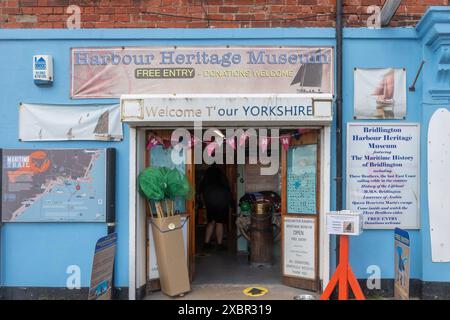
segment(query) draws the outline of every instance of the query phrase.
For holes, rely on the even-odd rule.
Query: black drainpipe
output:
[[[343,143],[342,110],[342,72],[343,58],[342,60],[343,52],[342,44],[343,36],[343,0],[336,0],[336,23],[335,27],[336,37],[336,175],[335,179],[336,185],[336,210],[339,211],[343,209],[343,194],[342,183],[343,159],[342,155]],[[336,265],[339,265],[339,254],[340,240],[337,236],[336,245]]]

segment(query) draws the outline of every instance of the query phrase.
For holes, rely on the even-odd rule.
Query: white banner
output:
[[[212,92],[233,94],[240,93],[302,94],[313,93],[320,95],[333,93],[334,66],[333,47],[282,47],[278,46],[266,47],[239,47],[229,46],[207,47],[162,47],[149,46],[145,47],[103,47],[71,48],[71,98],[116,98],[124,94],[207,94]]]
[[[363,225],[365,229],[392,229],[396,228],[409,229],[419,229],[419,166],[420,132],[418,124],[406,124],[352,123],[348,125],[347,138],[347,209],[363,213]]]
[[[123,139],[122,125],[120,118],[120,109],[118,104],[108,105],[51,105],[31,104],[21,103],[19,109],[19,139],[22,141],[47,141],[70,140],[111,140],[116,141]]]

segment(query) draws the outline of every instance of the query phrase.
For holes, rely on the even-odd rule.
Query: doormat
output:
[[[261,287],[249,287],[245,289],[244,288],[243,292],[246,296],[255,297],[259,297],[264,295],[268,293],[269,291],[268,289]]]

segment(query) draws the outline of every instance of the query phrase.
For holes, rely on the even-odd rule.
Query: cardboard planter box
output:
[[[153,236],[162,292],[170,296],[177,296],[186,293],[190,291],[190,286],[187,263],[181,219],[182,218],[178,215],[168,217],[151,219]]]

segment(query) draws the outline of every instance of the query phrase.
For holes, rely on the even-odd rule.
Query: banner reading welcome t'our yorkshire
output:
[[[267,94],[298,93],[332,94],[333,90],[333,49],[328,47],[165,47],[105,47],[101,48],[72,48],[71,57],[71,98],[102,98],[119,97],[123,94],[162,94],[185,93],[263,93]]]

